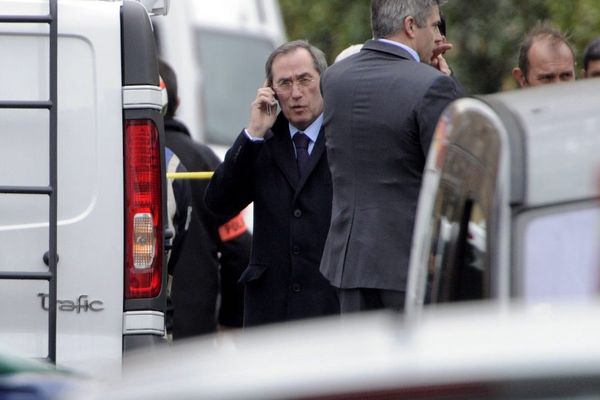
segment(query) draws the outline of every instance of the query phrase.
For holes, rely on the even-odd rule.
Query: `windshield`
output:
[[[202,116],[205,141],[211,144],[231,145],[248,120],[249,116],[250,105],[256,95],[256,91],[263,83],[265,79],[264,66],[267,58],[274,48],[274,44],[269,39],[259,36],[214,30],[196,29],[196,56],[201,67],[202,78],[198,87],[202,100]]]

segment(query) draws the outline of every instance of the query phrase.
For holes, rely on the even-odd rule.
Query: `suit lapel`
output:
[[[272,158],[280,169],[291,186],[295,188],[298,184],[298,177],[297,168],[295,160],[295,155],[293,151],[293,145],[289,133],[289,129],[286,122],[285,127],[281,126],[276,131],[272,131],[273,134],[265,143],[269,149]]]
[[[304,175],[300,178],[298,176],[295,154],[293,148],[293,144],[291,139],[287,120],[279,117],[270,133],[266,139],[265,143],[272,158],[282,172],[285,178],[294,189],[297,196],[322,157],[326,148],[324,134],[324,128],[322,127],[310,155]]]

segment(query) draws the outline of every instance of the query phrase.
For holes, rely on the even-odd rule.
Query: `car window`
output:
[[[427,277],[426,302],[436,303],[444,300],[445,296],[443,292],[444,287],[447,281],[446,277],[450,255],[452,251],[452,246],[457,230],[457,223],[453,219],[455,212],[455,206],[458,201],[457,194],[453,187],[442,185],[435,200],[434,209],[432,219],[432,233],[429,251]]]
[[[486,229],[487,225],[485,217],[479,202],[469,201],[465,205],[465,209],[460,229],[460,233],[458,237],[456,270],[453,279],[453,300],[459,301],[464,300],[475,300],[484,298],[484,277],[486,273],[487,265],[486,261],[487,249],[487,236]]]
[[[257,89],[262,85],[265,79],[264,65],[266,60],[275,47],[269,39],[261,36],[204,29],[196,29],[196,56],[202,71],[200,83],[200,96],[203,100],[202,109],[197,111],[202,113],[205,121],[204,126],[206,141],[210,143],[230,146],[247,122],[251,102],[255,98]],[[242,69],[239,64],[244,64]]]
[[[459,196],[456,189],[450,186],[442,186],[436,199],[432,221],[432,236],[428,264],[428,273],[426,302],[434,303],[484,299],[490,296],[490,265],[488,253],[488,237],[487,230],[488,224],[484,208],[480,202],[464,196]]]
[[[521,294],[526,300],[541,301],[558,297],[571,297],[584,298],[597,294],[600,283],[600,246],[600,209],[595,202],[582,205],[569,205],[547,208],[527,213],[519,218],[518,233],[520,238],[517,242],[521,244],[519,250],[520,280],[519,285]]]
[[[440,118],[434,150],[436,159],[430,158],[428,166],[439,173],[439,182],[432,209],[427,265],[427,273],[425,303],[435,303],[485,299],[491,296],[494,283],[497,287],[499,279],[493,279],[497,274],[490,250],[490,243],[495,244],[493,235],[488,232],[498,214],[493,212],[493,205],[497,202],[498,178],[501,138],[496,125],[486,117],[478,113],[468,113],[460,119],[460,123],[441,123],[445,120]],[[435,166],[430,161],[435,160]],[[443,133],[446,128],[449,132]]]

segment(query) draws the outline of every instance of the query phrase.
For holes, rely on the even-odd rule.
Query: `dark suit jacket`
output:
[[[333,183],[333,205],[331,225],[321,264],[321,270],[334,286],[342,288],[373,288],[395,290],[405,290],[414,219],[426,156],[438,118],[445,107],[463,93],[454,80],[442,74],[430,66],[416,62],[405,50],[390,44],[372,40],[366,43],[360,52],[331,66],[321,79],[325,103],[324,124],[328,156]]]
[[[182,246],[172,272],[171,300],[173,305],[173,338],[178,339],[216,331],[217,323],[228,326],[241,326],[243,321],[243,287],[237,283],[249,260],[252,235],[247,231],[222,241],[218,228],[226,223],[227,219],[212,214],[206,206],[204,198],[208,180],[190,180],[192,195],[192,213],[185,241]],[[205,171],[214,170],[220,163],[218,156],[208,147],[193,140],[184,124],[174,119],[165,119],[166,144],[179,158],[188,171]]]
[[[216,213],[228,215],[237,213],[254,200],[254,223],[251,262],[239,281],[246,284],[244,318],[245,326],[325,315],[340,312],[335,290],[319,271],[320,260],[329,225],[331,209],[331,179],[328,167],[322,129],[311,153],[306,171],[302,179],[298,178],[294,151],[287,122],[281,113],[264,142],[252,142],[242,131],[211,179],[206,195],[207,205]]]

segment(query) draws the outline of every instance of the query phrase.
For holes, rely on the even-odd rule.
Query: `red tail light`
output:
[[[162,285],[163,239],[161,159],[158,132],[157,128],[151,120],[134,120],[126,122],[125,145],[125,199],[126,203],[125,240],[125,298],[146,298],[158,296]]]

